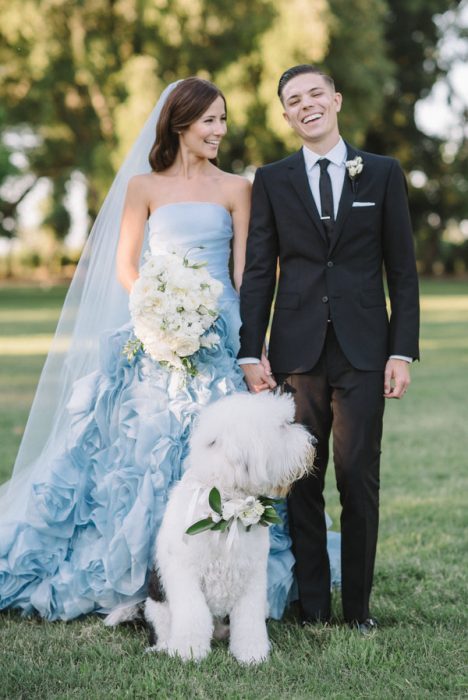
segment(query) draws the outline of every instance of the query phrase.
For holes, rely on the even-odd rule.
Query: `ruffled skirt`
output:
[[[170,372],[140,351],[131,361],[121,351],[132,334],[130,325],[102,337],[100,369],[76,382],[68,407],[71,423],[66,449],[47,464],[28,489],[26,515],[18,521],[0,522],[0,608],[20,608],[27,614],[36,613],[49,620],[67,620],[92,612],[106,613],[118,605],[138,602],[145,599],[155,537],[162,520],[171,487],[183,472],[193,420],[203,406],[235,391],[245,391],[242,374],[238,367],[230,337],[230,325],[220,316],[215,329],[221,338],[220,346],[197,352],[198,375],[183,380],[178,372]],[[275,526],[270,529],[271,547],[268,567],[270,616],[280,618],[288,601],[293,595],[293,557],[287,527]],[[330,533],[330,556],[334,580],[339,576],[339,541]]]

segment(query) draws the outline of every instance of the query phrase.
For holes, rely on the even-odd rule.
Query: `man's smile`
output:
[[[315,113],[311,114],[308,114],[302,121],[303,124],[307,124],[311,122],[316,121],[322,117],[324,115],[321,113]]]

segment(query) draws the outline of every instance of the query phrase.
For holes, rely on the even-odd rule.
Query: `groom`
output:
[[[238,356],[251,392],[274,388],[277,383],[296,398],[296,420],[306,425],[318,439],[314,473],[296,483],[288,499],[290,528],[295,556],[302,623],[307,624],[330,619],[330,580],[323,493],[329,450],[329,436],[333,434],[333,458],[341,504],[342,562],[342,598],[344,619],[365,635],[376,626],[369,609],[378,531],[379,469],[384,398],[402,398],[410,383],[409,364],[418,357],[419,304],[417,278],[405,180],[397,160],[357,150],[341,139],[337,118],[343,101],[331,78],[311,65],[300,65],[287,70],[280,78],[278,92],[287,122],[303,142],[301,150],[285,159],[258,169],[255,177],[246,264],[241,291],[241,348]],[[278,264],[279,276],[268,353],[273,376],[260,361],[274,295]],[[385,268],[392,313],[388,319],[381,267]]]

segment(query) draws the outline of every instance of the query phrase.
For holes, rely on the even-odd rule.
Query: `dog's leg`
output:
[[[267,602],[266,597],[267,583],[266,574],[252,572],[252,577],[245,590],[232,609],[230,616],[230,651],[240,663],[249,664],[261,663],[267,659],[270,647],[266,625]]]
[[[170,631],[170,612],[168,603],[164,602],[157,602],[149,597],[146,601],[144,611],[145,619],[149,629],[150,635],[148,651],[167,651]]]
[[[179,656],[184,660],[192,660],[199,661],[208,655],[213,631],[213,619],[207,604],[197,576],[188,570],[184,571],[177,567],[164,572],[165,576],[164,585],[169,603],[171,619],[169,640],[167,650],[171,656]]]
[[[153,568],[149,579],[148,588],[148,595],[144,607],[144,615],[149,633],[149,646],[146,650],[147,652],[156,651],[166,651],[170,628],[170,615],[169,608],[165,600],[165,596],[160,577],[156,568]]]

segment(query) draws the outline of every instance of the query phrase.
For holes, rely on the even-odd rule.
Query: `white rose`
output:
[[[239,517],[244,526],[248,526],[250,525],[257,524],[260,520],[264,512],[264,506],[256,499],[252,497],[248,497],[245,501],[244,509],[239,513]]]
[[[198,339],[186,338],[182,338],[176,342],[175,349],[176,353],[181,357],[189,356],[195,353],[199,348],[199,344]]]
[[[363,162],[361,157],[357,156],[355,159],[347,161],[345,164],[348,171],[350,177],[353,178],[357,175],[361,173],[363,169]]]
[[[212,348],[220,342],[220,338],[218,334],[212,332],[204,335],[200,339],[200,346],[206,348]]]

